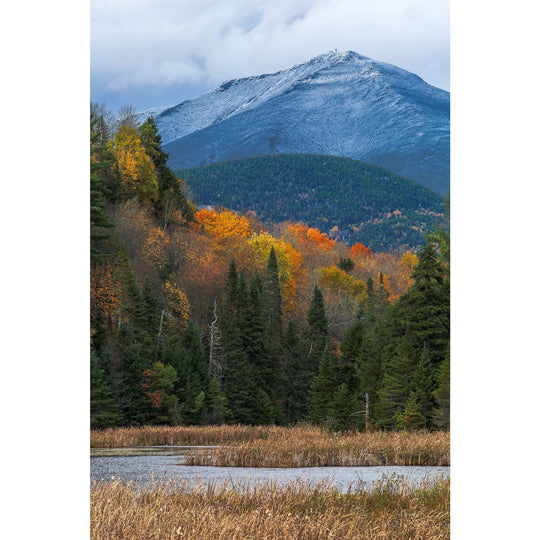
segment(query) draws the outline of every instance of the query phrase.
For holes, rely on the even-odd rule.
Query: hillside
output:
[[[387,169],[394,173],[414,180],[442,195],[449,189],[449,93],[428,84],[410,72],[348,51],[327,53],[283,71],[228,81],[212,91],[162,110],[151,110],[161,135],[164,149],[170,156],[168,165],[174,169],[192,168],[219,162],[266,155],[304,153],[350,157]],[[138,115],[141,121],[149,115],[149,111]]]
[[[194,169],[177,171],[194,195],[194,200],[199,206],[216,205],[240,211],[252,210],[265,222],[276,223],[289,220],[302,222],[349,243],[360,242],[374,250],[391,250],[401,247],[417,247],[425,243],[424,233],[443,222],[443,205],[441,196],[412,181],[393,174],[386,170],[351,159],[330,156],[297,154],[269,156],[221,163]]]

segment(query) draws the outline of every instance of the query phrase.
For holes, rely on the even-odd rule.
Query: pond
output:
[[[221,484],[225,482],[252,485],[260,481],[277,483],[283,485],[300,480],[314,485],[326,481],[341,491],[364,484],[369,485],[393,474],[404,478],[414,484],[419,484],[426,480],[434,480],[450,474],[450,467],[401,466],[339,467],[271,468],[188,466],[182,465],[183,458],[181,454],[184,447],[154,447],[150,449],[132,449],[131,455],[118,455],[126,452],[109,450],[109,455],[94,455],[91,459],[91,480],[111,480],[132,481],[143,486],[155,482],[171,480],[176,483],[186,483],[193,485],[204,483]]]

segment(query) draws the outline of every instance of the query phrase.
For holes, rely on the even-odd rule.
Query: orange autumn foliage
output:
[[[104,265],[102,266],[96,266],[92,268],[91,277],[90,297],[91,313],[92,317],[95,317],[98,309],[102,310],[107,320],[111,319],[114,312],[120,304],[120,284],[114,273],[114,268],[110,265]]]
[[[360,243],[355,243],[350,249],[350,253],[352,257],[358,257],[360,256],[365,257],[369,257],[373,255],[373,252],[366,246]]]
[[[218,212],[214,210],[202,209],[195,214],[196,227],[205,232],[210,234],[220,241],[230,238],[249,238],[251,234],[251,227],[248,219],[229,210]]]
[[[300,223],[296,223],[294,224],[289,224],[287,228],[289,233],[301,244],[312,244],[324,251],[331,251],[335,246],[336,242],[328,237],[325,233],[321,233],[319,229],[315,228],[310,228]]]

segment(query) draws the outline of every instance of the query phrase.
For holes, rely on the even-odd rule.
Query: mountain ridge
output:
[[[428,84],[419,77],[398,67],[371,59],[351,51],[339,52],[334,51],[281,71],[226,81],[215,89],[153,114],[162,138],[163,148],[170,155],[169,166],[174,169],[192,168],[222,161],[285,153],[321,154],[348,157],[388,169],[392,172],[412,179],[441,194],[447,193],[449,185],[449,93]]]

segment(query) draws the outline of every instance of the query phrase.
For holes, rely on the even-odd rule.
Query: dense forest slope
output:
[[[423,248],[402,253],[375,252],[360,242],[350,245],[303,223],[287,221],[269,228],[250,212],[244,214],[225,208],[197,208],[186,195],[183,183],[170,170],[158,130],[151,118],[138,127],[128,118],[112,126],[99,107],[93,106],[91,118],[90,177],[91,259],[90,308],[91,426],[97,428],[119,425],[166,424],[292,424],[305,421],[339,430],[379,428],[392,429],[436,428],[449,426],[449,237],[440,229]],[[369,395],[369,420],[364,412]]]
[[[426,243],[424,234],[441,225],[444,219],[442,197],[417,183],[393,174],[386,170],[351,159],[329,156],[296,154],[270,156],[220,163],[200,168],[177,171],[194,195],[194,202],[201,206],[209,205],[224,206],[237,211],[252,210],[264,222],[300,221],[349,243],[361,242],[373,250],[382,251],[416,248]]]
[[[347,51],[324,54],[283,71],[228,81],[212,91],[165,109],[152,111],[162,139],[164,149],[170,156],[169,166],[174,169],[191,168],[218,162],[265,155],[300,153],[320,154],[349,157],[382,167],[402,176],[410,178],[443,195],[449,190],[449,93],[428,84],[417,76],[400,68]],[[141,123],[150,113],[141,113]]]

